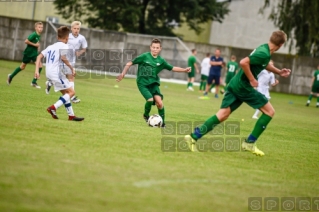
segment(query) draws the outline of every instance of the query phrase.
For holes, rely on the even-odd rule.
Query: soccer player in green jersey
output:
[[[236,61],[236,56],[232,55],[231,57],[231,61],[228,62],[226,66],[227,71],[225,83],[227,84],[225,86],[226,88],[232,78],[234,77],[237,72],[239,67],[237,62]]]
[[[256,147],[256,142],[259,137],[266,128],[274,115],[275,111],[271,104],[266,97],[255,89],[258,85],[257,76],[264,68],[283,77],[288,77],[292,70],[284,68],[280,70],[269,63],[271,58],[271,54],[280,49],[281,46],[286,42],[287,36],[283,31],[274,31],[272,34],[268,43],[261,45],[254,50],[253,50],[251,54],[240,61],[241,69],[230,82],[224,96],[220,109],[216,114],[205,121],[205,123],[200,126],[195,128],[193,133],[185,136],[185,140],[192,151],[196,151],[196,141],[212,130],[215,126],[224,121],[244,102],[255,109],[259,109],[263,113],[256,123],[254,128],[248,137],[242,144],[242,149],[253,153],[260,156],[264,156],[264,153]]]
[[[25,42],[27,45],[23,53],[23,57],[21,65],[15,69],[12,73],[8,75],[7,82],[8,85],[10,85],[12,81],[12,80],[20,71],[25,69],[26,65],[32,61],[32,62],[36,62],[36,61],[38,54],[38,50],[40,47],[40,36],[43,30],[43,23],[41,22],[36,22],[35,25],[35,31],[29,35]],[[37,78],[33,78],[33,79],[30,85],[36,88],[41,88],[37,83]],[[41,73],[42,67],[42,63],[40,63],[39,72],[40,73]]]
[[[317,96],[317,100],[316,107],[319,108],[319,64],[317,67],[317,71],[316,69],[312,78],[312,87],[311,92],[308,98],[308,100],[306,104],[306,106],[310,106],[309,105],[314,94],[315,95]]]
[[[158,73],[165,69],[170,71],[181,72],[190,72],[191,68],[190,67],[186,68],[174,67],[170,64],[165,61],[159,54],[162,48],[161,45],[161,41],[158,39],[153,39],[150,46],[150,52],[146,52],[138,56],[134,59],[126,64],[121,74],[116,78],[119,83],[124,77],[131,66],[138,63],[137,78],[136,80],[139,91],[142,94],[146,101],[144,108],[143,118],[147,123],[152,105],[157,105],[159,115],[162,117],[163,121],[162,127],[165,127],[165,112],[163,102],[163,96],[160,91],[160,79]]]
[[[188,79],[187,90],[190,91],[194,91],[193,86],[194,81],[195,77],[195,70],[197,74],[198,72],[199,74],[199,72],[196,62],[196,58],[195,56],[197,53],[196,49],[192,49],[192,54],[188,59],[188,66],[191,67],[191,70],[188,74]]]

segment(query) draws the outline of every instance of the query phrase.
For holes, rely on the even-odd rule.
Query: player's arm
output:
[[[195,61],[194,66],[197,74],[198,72],[199,74],[199,70],[197,65]]]
[[[40,75],[39,74],[39,69],[41,62],[42,58],[44,57],[42,53],[40,53],[37,57],[35,64],[35,78],[39,79]]]
[[[70,63],[67,58],[66,55],[61,55],[61,59],[66,65],[67,66],[71,69],[69,70],[72,70],[72,75],[75,76],[75,70]]]
[[[250,83],[253,87],[257,87],[258,86],[258,82],[254,77],[251,71],[250,66],[250,58],[248,57],[246,57],[240,61],[240,65],[243,70],[243,71],[250,82]]]
[[[267,70],[275,74],[279,75],[283,77],[288,77],[290,75],[291,71],[290,69],[286,69],[286,68],[281,69],[281,70],[275,67],[270,63],[266,66],[266,70]]]
[[[127,63],[124,68],[121,74],[117,76],[117,77],[116,81],[119,82],[123,79],[129,69],[133,64],[133,62],[131,61]]]
[[[39,41],[38,43],[34,43],[27,39],[25,41],[25,44],[30,45],[35,47],[39,47],[40,45]]]
[[[223,65],[223,61],[210,61],[210,64],[214,66],[222,65],[221,66]]]
[[[81,50],[77,51],[76,52],[76,56],[79,56],[85,53],[86,52],[86,48],[82,48]]]
[[[173,66],[172,71],[177,72],[190,72],[191,71],[191,67],[184,68],[178,67],[174,67]]]

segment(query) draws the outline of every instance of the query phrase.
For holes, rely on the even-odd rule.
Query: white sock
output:
[[[310,103],[310,100],[307,100],[307,103]]]
[[[258,108],[253,116],[258,116],[258,115],[260,111],[259,112]]]
[[[70,97],[69,94],[64,94],[66,95],[61,96],[58,101],[54,104],[54,107],[57,109],[61,106],[66,102],[70,101]]]
[[[70,100],[66,102],[65,101],[64,105],[69,116],[74,116],[74,113]]]

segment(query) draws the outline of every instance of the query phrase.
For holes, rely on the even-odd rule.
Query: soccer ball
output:
[[[211,90],[211,93],[215,93],[216,92],[216,88],[214,86]]]
[[[150,116],[148,120],[148,122],[147,122],[150,127],[161,127],[161,126],[163,122],[162,118],[160,118],[162,117],[156,114],[155,114],[151,116]]]

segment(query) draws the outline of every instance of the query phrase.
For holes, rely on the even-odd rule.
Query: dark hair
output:
[[[161,47],[161,41],[158,39],[156,38],[151,41],[151,45],[154,43],[159,43]]]
[[[210,55],[210,53],[206,53],[206,57],[209,57]]]
[[[58,28],[57,31],[58,34],[58,38],[62,39],[68,37],[70,32],[70,29],[69,28],[65,26],[62,26]]]
[[[192,49],[191,51],[192,53],[196,52],[196,49]]]

